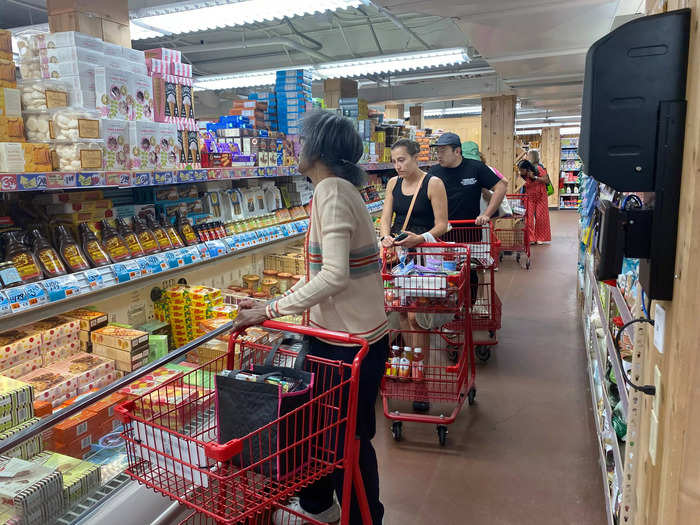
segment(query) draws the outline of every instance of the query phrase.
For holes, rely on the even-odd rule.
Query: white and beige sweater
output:
[[[387,318],[384,311],[382,278],[380,274],[379,251],[373,224],[366,207],[357,189],[349,182],[337,177],[332,177],[323,180],[315,187],[311,212],[310,226],[306,238],[306,254],[307,276],[282,297],[267,306],[267,315],[271,318],[292,314],[299,314],[309,310],[309,326],[350,333],[374,343],[387,332]]]

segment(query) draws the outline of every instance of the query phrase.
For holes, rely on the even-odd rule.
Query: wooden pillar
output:
[[[325,107],[335,109],[339,108],[339,100],[345,98],[358,98],[358,86],[356,81],[349,79],[339,78],[337,79],[328,79],[324,80],[324,99]]]
[[[489,165],[497,169],[509,179],[509,193],[514,192],[517,184],[514,167],[515,151],[514,137],[515,123],[515,114],[516,96],[500,96],[482,98],[481,136],[482,140],[481,149]]]
[[[542,138],[540,152],[541,162],[547,170],[555,192],[549,197],[549,207],[559,207],[559,184],[561,160],[561,150],[560,127],[544,127],[542,130]]]
[[[700,182],[697,177],[700,170],[700,37],[698,30],[700,23],[700,0],[647,1],[649,15],[687,7],[692,8],[687,87],[687,108],[684,153],[681,185],[673,301],[658,302],[665,310],[665,334],[662,354],[654,347],[652,330],[648,330],[650,339],[649,350],[644,356],[642,384],[654,384],[655,369],[660,372],[661,384],[655,414],[658,424],[655,462],[650,456],[649,445],[652,433],[654,397],[643,396],[642,417],[637,458],[636,502],[637,506],[634,525],[691,525],[700,521],[700,326],[698,322],[700,307],[700,274],[697,270],[697,262],[700,257]],[[650,309],[651,316],[655,318],[655,302]]]
[[[404,104],[386,104],[384,112],[384,118],[388,120],[404,120],[404,116],[405,112]]]
[[[409,109],[410,116],[409,123],[412,125],[422,129],[424,128],[424,117],[423,106],[411,106]]]
[[[87,34],[124,47],[131,47],[128,0],[47,0],[49,27],[52,32],[75,31]]]

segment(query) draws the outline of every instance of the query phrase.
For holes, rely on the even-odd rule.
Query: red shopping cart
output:
[[[269,329],[318,337],[337,342],[362,346],[352,364],[307,355],[305,368],[314,374],[314,385],[310,401],[247,436],[218,444],[217,409],[214,378],[221,369],[237,369],[263,363],[271,348],[270,344],[248,342],[239,332],[231,335],[228,354],[173,379],[137,398],[120,405],[117,410],[123,422],[128,460],[128,474],[139,482],[192,509],[192,513],[183,523],[213,522],[217,524],[254,523],[277,508],[282,508],[289,497],[302,488],[340,468],[344,470],[343,501],[350,501],[351,490],[355,488],[364,523],[372,523],[358,463],[359,444],[355,434],[360,366],[368,350],[367,341],[350,335],[267,320],[262,326]],[[275,355],[275,366],[292,366],[297,352],[280,348]],[[340,524],[348,525],[349,512],[343,511]],[[285,447],[279,447],[280,440],[272,441],[272,436],[284,436]],[[281,461],[286,467],[282,477],[277,470]],[[304,516],[304,523],[318,523]]]
[[[495,333],[501,328],[502,304],[495,288],[495,273],[502,244],[495,234],[493,223],[478,225],[472,220],[465,221],[450,221],[451,229],[443,236],[443,240],[450,240],[460,243],[467,243],[469,247],[472,273],[470,275],[470,298],[471,328],[474,332],[473,341],[476,356],[484,363],[491,358],[491,348],[499,343]]]
[[[517,262],[529,270],[531,266],[531,255],[529,233],[529,222],[532,218],[528,216],[527,209],[529,202],[527,194],[507,194],[506,198],[513,212],[513,216],[498,219],[495,231],[496,236],[501,243],[499,260],[503,260],[504,255],[514,255]]]
[[[446,445],[447,425],[454,422],[465,400],[473,404],[476,395],[475,380],[475,362],[472,343],[471,319],[467,309],[470,293],[468,282],[470,262],[470,247],[466,244],[441,242],[422,244],[412,250],[404,250],[399,255],[400,262],[394,262],[385,254],[382,274],[385,286],[385,309],[401,313],[402,330],[390,330],[392,349],[401,348],[404,356],[392,355],[381,385],[384,413],[392,423],[392,433],[397,442],[403,438],[403,422],[435,423],[440,445]],[[422,403],[426,410],[435,404],[441,413],[433,414],[409,412],[411,403]],[[423,358],[418,369],[416,356],[418,347]],[[412,325],[422,326],[423,330],[411,329]],[[408,354],[412,355],[413,361],[409,361]]]

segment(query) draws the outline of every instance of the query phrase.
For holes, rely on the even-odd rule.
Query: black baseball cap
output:
[[[431,145],[431,147],[444,146],[450,145],[453,146],[457,146],[461,147],[461,140],[459,136],[454,133],[449,132],[441,135],[435,143]]]

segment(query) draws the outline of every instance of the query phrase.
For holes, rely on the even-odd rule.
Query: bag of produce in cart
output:
[[[313,390],[314,374],[303,370],[309,346],[303,346],[296,358],[294,367],[274,366],[275,355],[282,341],[272,347],[263,365],[255,365],[249,370],[225,370],[215,376],[218,429],[218,443],[224,443],[237,438],[243,438],[243,451],[232,460],[241,468],[253,467],[253,471],[278,480],[286,478],[308,463],[312,446],[312,428],[313,420],[310,408],[300,409],[303,405],[311,400]]]

